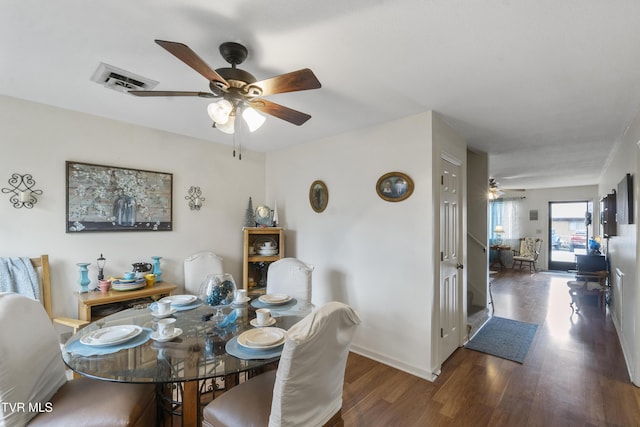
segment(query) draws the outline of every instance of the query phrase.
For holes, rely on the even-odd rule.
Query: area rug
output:
[[[487,322],[467,344],[466,348],[482,352],[523,364],[526,356],[537,330],[538,325],[518,321],[494,316]]]

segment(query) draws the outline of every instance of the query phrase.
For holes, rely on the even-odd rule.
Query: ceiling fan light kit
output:
[[[245,122],[250,132],[255,132],[267,119],[257,111],[273,116],[298,126],[303,124],[312,117],[305,113],[274,103],[263,98],[265,96],[282,93],[321,88],[321,84],[312,71],[306,68],[259,81],[250,73],[236,67],[247,59],[248,51],[243,45],[233,42],[222,43],[219,48],[220,54],[231,66],[214,70],[186,45],[181,43],[161,40],[155,40],[155,42],[208,80],[211,93],[205,92],[132,90],[130,94],[143,97],[165,96],[194,96],[208,98],[223,98],[219,101],[209,104],[207,108],[208,115],[214,122],[213,126],[222,132],[234,135],[238,133],[241,122]],[[234,120],[240,114],[244,120]]]

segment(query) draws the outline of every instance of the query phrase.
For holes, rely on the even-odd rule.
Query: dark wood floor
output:
[[[433,383],[354,354],[349,357],[345,377],[343,415],[345,426],[510,426],[640,426],[640,389],[631,384],[613,324],[608,315],[587,300],[579,314],[571,315],[566,282],[570,278],[547,273],[527,274],[509,272],[496,275],[493,289],[496,316],[534,323],[540,325],[523,365],[464,348],[459,349],[444,363],[440,377]]]

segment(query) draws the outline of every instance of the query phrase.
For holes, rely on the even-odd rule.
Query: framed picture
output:
[[[320,180],[315,180],[311,185],[309,191],[309,199],[311,207],[314,211],[319,213],[324,211],[328,203],[328,198],[329,198],[327,186],[324,182]]]
[[[172,231],[172,174],[166,173],[66,161],[66,233],[114,231]]]
[[[379,196],[384,200],[391,202],[398,202],[406,199],[411,196],[414,189],[414,184],[411,178],[406,174],[399,172],[391,172],[381,176],[376,183],[376,190]]]
[[[538,219],[538,210],[529,210],[529,217],[530,221],[537,221]]]

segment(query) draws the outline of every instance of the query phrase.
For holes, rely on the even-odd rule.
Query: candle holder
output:
[[[43,194],[42,190],[34,190],[33,188],[36,183],[31,174],[23,174],[13,173],[8,182],[12,188],[2,188],[1,191],[6,194],[11,193],[12,195],[9,200],[13,205],[13,207],[18,209],[24,207],[30,209],[37,203],[36,195],[41,195]]]
[[[191,186],[188,190],[188,195],[184,198],[190,202],[188,204],[191,210],[200,210],[202,203],[205,199],[202,195],[202,192],[199,186]]]
[[[79,277],[78,282],[81,287],[81,293],[85,293],[89,292],[88,286],[90,285],[91,281],[88,276],[88,267],[91,263],[79,263],[75,264],[79,267]]]
[[[152,273],[155,274],[155,282],[161,282],[162,280],[161,276],[162,272],[160,266],[160,260],[163,258],[160,256],[152,256],[153,264],[153,268]]]

